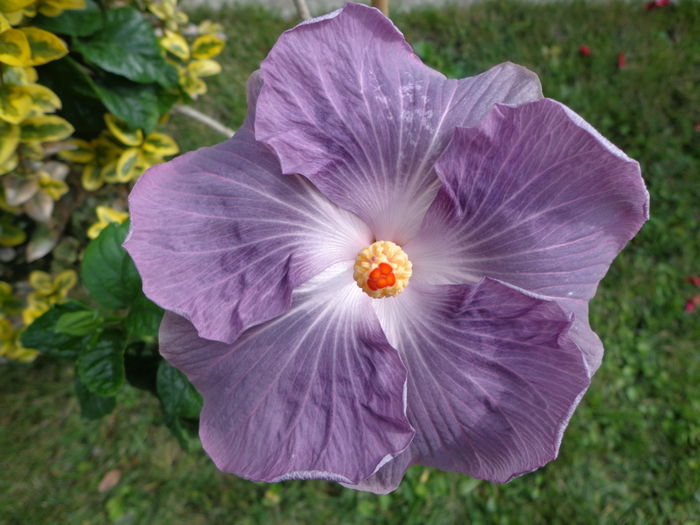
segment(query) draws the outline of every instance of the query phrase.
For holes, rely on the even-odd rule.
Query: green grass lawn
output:
[[[0,369],[0,524],[139,524],[442,523],[700,524],[700,312],[685,313],[684,300],[700,291],[684,278],[700,273],[700,3],[687,1],[651,11],[643,10],[644,3],[546,4],[486,3],[466,9],[419,10],[393,17],[423,60],[454,78],[478,73],[506,59],[527,66],[540,75],[546,95],[568,104],[640,163],[651,194],[652,219],[614,264],[592,304],[592,324],[606,344],[606,358],[565,435],[560,458],[543,469],[501,486],[414,466],[398,491],[386,496],[358,493],[327,482],[287,482],[275,485],[253,484],[219,472],[202,452],[184,453],[164,426],[157,401],[141,391],[125,388],[116,412],[99,422],[82,421],[72,389],[72,372],[60,364],[39,359],[33,366],[4,365]],[[229,41],[221,60],[225,72],[209,81],[210,93],[195,106],[232,127],[239,126],[245,112],[244,83],[282,31],[292,24],[258,9],[232,9],[217,13],[195,12],[194,18],[211,17],[225,25]],[[186,150],[221,140],[216,134],[178,115],[168,125]],[[114,468],[122,474],[118,484],[102,493],[97,489],[104,475]],[[591,57],[580,56],[578,48],[585,43],[592,51]],[[625,53],[626,67],[617,68],[618,53]]]

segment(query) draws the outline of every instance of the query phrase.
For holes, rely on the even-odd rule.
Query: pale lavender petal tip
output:
[[[541,89],[536,75],[514,64],[502,64],[481,75],[463,80],[448,79],[422,63],[394,25],[376,9],[357,4],[350,4],[330,17],[300,25],[282,35],[261,66],[263,84],[258,101],[255,122],[255,137],[269,146],[279,156],[283,173],[305,175],[333,202],[357,214],[369,225],[377,238],[390,238],[400,243],[409,239],[420,225],[420,219],[434,197],[439,184],[431,167],[458,125],[474,125],[497,103],[519,103],[541,98]]]
[[[428,269],[448,282],[473,282],[484,276],[496,278],[543,297],[555,299],[576,317],[572,333],[585,354],[592,374],[599,366],[603,351],[601,343],[589,327],[587,305],[614,258],[648,218],[648,194],[640,174],[639,165],[602,137],[569,109],[553,100],[544,99],[518,106],[499,105],[476,127],[455,129],[453,139],[435,166],[443,186],[425,218],[422,232],[406,247],[417,253],[416,279],[430,279]]]
[[[293,288],[334,263],[352,258],[370,238],[370,233],[360,220],[331,203],[302,178],[282,176],[276,158],[243,126],[232,139],[211,148],[204,148],[150,169],[137,183],[129,198],[131,229],[125,245],[141,274],[145,294],[162,307],[184,317],[193,323],[202,337],[231,343],[245,328],[275,317],[288,309]]]
[[[396,351],[387,342],[365,296],[354,284],[348,284],[349,270],[328,278],[324,272],[295,291],[292,308],[283,316],[245,332],[233,345],[200,339],[189,322],[167,313],[160,332],[161,351],[165,358],[185,373],[204,397],[204,405],[200,420],[200,435],[204,448],[220,469],[251,480],[272,482],[290,479],[324,479],[355,484],[370,476],[384,461],[406,449],[415,433],[406,418],[404,396],[406,372]]]
[[[556,302],[535,298],[488,277],[475,285],[416,285],[377,311],[390,343],[399,349],[408,370],[408,416],[417,434],[403,461],[404,471],[412,462],[502,483],[543,466],[557,456],[563,431],[590,381],[582,353],[569,336],[571,319]],[[388,471],[364,483],[368,489],[391,488],[400,473]]]

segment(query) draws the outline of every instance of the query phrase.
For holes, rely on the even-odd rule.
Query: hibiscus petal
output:
[[[394,490],[400,480],[401,469],[411,464],[421,464],[464,473],[476,478],[504,482],[542,466],[557,456],[564,430],[576,406],[589,384],[586,366],[581,352],[567,334],[572,321],[556,302],[531,297],[498,281],[486,278],[476,285],[424,285],[412,283],[402,295],[375,303],[378,316],[389,341],[399,351],[408,371],[408,417],[417,432],[410,448],[357,488],[379,492]]]
[[[246,328],[273,318],[288,309],[293,288],[336,262],[354,259],[358,251],[371,242],[371,235],[366,225],[354,215],[337,207],[300,176],[282,176],[275,156],[253,136],[247,123],[229,140],[211,148],[203,148],[151,169],[139,180],[130,196],[131,230],[125,245],[141,274],[145,294],[162,307],[191,320],[202,337],[230,343]],[[251,85],[258,80],[254,74]]]
[[[552,100],[545,99],[517,107],[497,106],[479,126],[469,129],[456,129],[453,140],[435,166],[443,186],[426,216],[421,233],[405,247],[414,264],[413,280],[417,282],[454,283],[474,282],[486,275],[512,284],[544,297],[556,299],[566,310],[576,315],[572,335],[585,354],[592,374],[598,367],[603,353],[602,345],[588,324],[588,300],[594,296],[598,285],[614,258],[648,218],[648,194],[640,175],[639,165],[597,133],[592,127],[566,107]]]
[[[184,372],[203,396],[204,404],[200,420],[200,435],[204,448],[220,469],[251,480],[272,482],[290,479],[323,479],[355,483],[370,476],[376,469],[408,446],[414,433],[405,416],[405,393],[406,371],[396,351],[388,343],[370,306],[371,299],[362,293],[352,280],[352,271],[347,264],[335,266],[295,290],[292,309],[278,318],[248,330],[233,344],[208,341],[198,337],[190,323],[172,314],[166,314],[160,333],[161,352],[167,360]]]
[[[305,175],[333,202],[356,213],[370,225],[376,238],[403,243],[415,233],[438,188],[432,164],[449,140],[455,126],[469,126],[477,124],[496,102],[519,103],[541,98],[540,84],[535,74],[515,64],[502,64],[481,75],[461,80],[448,79],[423,64],[394,25],[376,9],[358,4],[350,4],[332,14],[301,24],[283,34],[260,67],[264,84],[258,101],[254,135],[277,153],[284,173]]]

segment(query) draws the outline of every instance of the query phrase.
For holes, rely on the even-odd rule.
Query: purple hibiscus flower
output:
[[[143,278],[145,294],[167,310],[160,332],[161,353],[186,374],[205,399],[199,427],[203,446],[220,469],[257,481],[319,478],[365,490],[387,492],[396,488],[410,464],[423,464],[503,483],[555,459],[566,425],[601,361],[603,347],[588,323],[588,303],[612,261],[648,217],[648,197],[638,165],[565,106],[543,97],[535,74],[508,62],[474,77],[454,81],[423,65],[391,22],[374,9],[350,3],[345,8],[284,32],[249,84],[249,113],[243,127],[229,140],[150,169],[130,194],[131,232],[125,244]]]

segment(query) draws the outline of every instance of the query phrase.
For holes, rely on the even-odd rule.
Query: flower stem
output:
[[[302,20],[307,20],[311,18],[310,12],[305,0],[294,0],[295,5],[299,16]]]
[[[372,6],[380,10],[384,15],[388,17],[389,15],[389,0],[372,0]]]
[[[229,138],[235,133],[235,130],[229,128],[212,118],[191,107],[182,105],[174,105],[173,110],[194,119],[208,126],[214,130]]]

